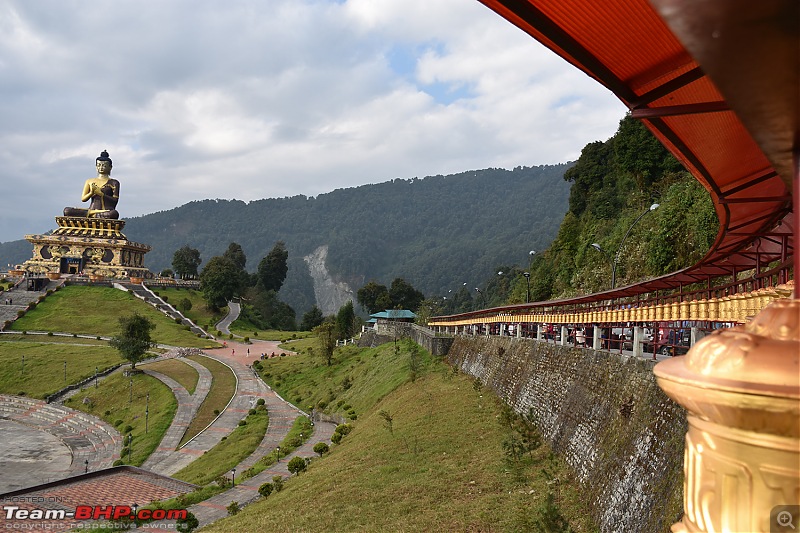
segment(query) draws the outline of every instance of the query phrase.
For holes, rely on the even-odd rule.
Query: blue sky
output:
[[[114,161],[113,176],[121,182],[120,212],[125,219],[206,198],[234,198],[247,201],[300,194],[315,195],[343,187],[491,167],[509,168],[575,160],[586,143],[611,137],[625,110],[614,96],[475,0],[228,0],[174,0],[167,2],[132,0],[8,0],[0,5],[0,172],[6,206],[0,215],[0,242],[54,228],[53,218],[67,205],[77,205],[84,180],[94,175],[94,158],[106,148]]]

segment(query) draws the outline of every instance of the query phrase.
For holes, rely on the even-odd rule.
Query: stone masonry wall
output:
[[[658,387],[649,362],[606,353],[508,337],[477,337],[459,336],[448,353],[449,361],[480,380],[520,413],[532,411],[541,433],[556,452],[567,460],[583,490],[595,521],[603,532],[665,532],[680,518],[682,510],[683,455],[684,437],[687,430],[685,411],[666,396]]]
[[[443,356],[447,354],[454,340],[453,337],[435,335],[431,330],[411,323],[390,323],[392,324],[382,325],[377,331],[373,330],[369,330],[364,333],[359,341],[358,345],[373,347],[387,342],[391,342],[395,337],[400,338],[409,338],[424,348],[430,353],[435,356]]]

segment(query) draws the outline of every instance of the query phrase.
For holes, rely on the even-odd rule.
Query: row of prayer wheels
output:
[[[630,306],[613,309],[603,309],[556,313],[539,313],[522,315],[505,313],[453,321],[432,319],[428,324],[432,326],[463,326],[475,324],[502,323],[588,324],[643,322],[703,321],[738,323],[746,323],[773,300],[788,297],[792,294],[794,281],[785,284],[716,298],[688,300],[677,300],[660,304],[634,307]]]

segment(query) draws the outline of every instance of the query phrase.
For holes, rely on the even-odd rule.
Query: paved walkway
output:
[[[177,452],[178,447],[188,427],[198,411],[200,406],[205,399],[210,389],[212,378],[211,372],[203,365],[189,359],[181,358],[180,360],[196,369],[199,375],[194,394],[190,395],[186,389],[174,380],[163,374],[147,369],[145,364],[143,369],[145,373],[158,379],[170,387],[178,402],[178,408],[171,424],[158,447],[141,467],[156,472],[162,472],[168,468]]]
[[[226,335],[231,334],[229,328],[232,323],[237,319],[241,311],[239,303],[228,301],[228,314],[221,321],[216,324],[216,329],[222,333]]]

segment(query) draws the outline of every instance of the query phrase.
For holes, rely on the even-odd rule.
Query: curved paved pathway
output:
[[[180,360],[196,369],[199,375],[194,394],[190,395],[186,389],[174,380],[163,374],[145,368],[143,372],[160,380],[170,387],[178,402],[178,408],[171,424],[158,447],[145,462],[141,467],[156,472],[161,472],[167,466],[170,457],[177,452],[178,447],[189,425],[194,418],[200,406],[209,392],[212,380],[211,372],[201,364],[189,359],[181,358]],[[163,461],[168,461],[162,466]]]
[[[222,333],[228,336],[231,332],[229,330],[230,325],[237,319],[240,313],[240,304],[235,302],[230,301],[228,304],[228,314],[221,321],[216,324],[216,329]]]

